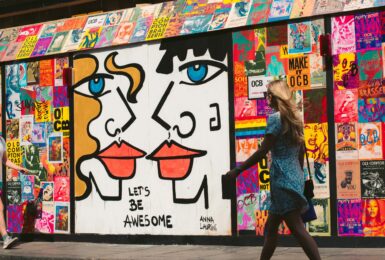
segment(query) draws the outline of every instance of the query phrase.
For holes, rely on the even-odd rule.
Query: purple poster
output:
[[[350,200],[338,200],[338,236],[363,236],[362,222],[361,218],[362,214],[361,201],[360,199],[354,199]]]
[[[361,14],[355,16],[355,24],[356,46],[356,50],[372,49],[381,48],[381,25],[380,20],[379,13],[375,12],[376,13]]]
[[[258,166],[256,165],[241,173],[237,179],[237,197],[243,194],[254,193],[258,193],[259,189],[258,184],[259,183],[258,176]]]
[[[7,208],[7,228],[8,232],[15,233],[21,233],[22,231],[22,227],[24,222],[22,210],[23,206],[21,205],[8,205]]]
[[[56,107],[64,107],[69,106],[69,102],[67,94],[67,86],[61,86],[57,87],[54,87],[53,90],[54,91],[53,96],[53,106]]]

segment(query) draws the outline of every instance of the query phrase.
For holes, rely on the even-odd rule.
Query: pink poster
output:
[[[349,89],[345,90],[335,90],[334,93],[334,97],[335,105],[334,109],[335,117],[335,122],[357,122],[358,120],[358,93],[357,89]]]
[[[342,53],[351,52],[355,52],[356,48],[355,35],[355,21],[353,15],[346,16],[339,16],[332,18],[332,54],[334,55]]]

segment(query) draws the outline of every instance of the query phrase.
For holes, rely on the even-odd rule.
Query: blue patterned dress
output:
[[[269,116],[267,123],[266,134],[273,134],[277,139],[273,148],[271,149],[272,161],[270,168],[271,205],[269,211],[270,213],[278,215],[284,215],[291,211],[299,209],[303,212],[307,210],[308,204],[306,199],[303,194],[304,184],[304,174],[299,162],[298,157],[300,145],[294,145],[289,142],[287,137],[282,135],[282,126],[279,111]]]

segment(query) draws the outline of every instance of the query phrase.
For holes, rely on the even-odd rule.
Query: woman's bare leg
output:
[[[318,247],[315,241],[306,230],[299,211],[293,211],[283,216],[283,218],[290,230],[304,250],[309,259],[314,260],[321,260],[320,255],[318,249]]]
[[[260,260],[269,260],[272,256],[275,250],[277,244],[278,232],[278,228],[282,220],[280,216],[272,214],[269,214],[268,219],[265,225],[265,236],[263,248],[261,253]]]
[[[0,232],[2,237],[5,237],[7,234],[4,215],[3,211],[4,213],[4,208],[2,200],[0,198]]]

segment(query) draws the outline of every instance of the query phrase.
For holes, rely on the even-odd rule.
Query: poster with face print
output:
[[[120,234],[217,235],[230,233],[230,201],[222,198],[221,176],[230,168],[229,152],[228,61],[226,42],[232,39],[228,35],[216,35],[197,39],[166,41],[160,43],[108,51],[79,54],[74,57],[74,68],[89,68],[76,74],[73,90],[74,94],[75,146],[74,151],[75,162],[76,233]]]

